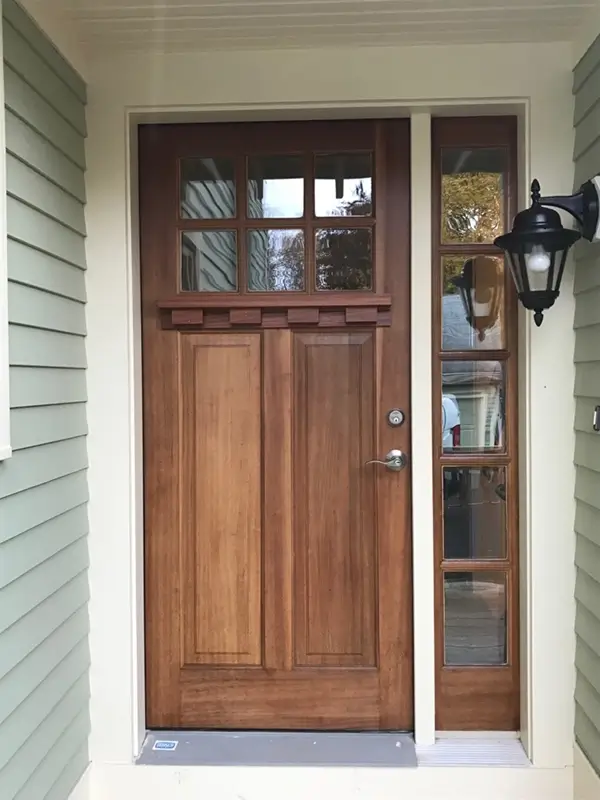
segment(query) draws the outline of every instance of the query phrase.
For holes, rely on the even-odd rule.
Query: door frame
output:
[[[144,122],[329,117],[366,115],[358,102],[314,104],[268,106],[237,103],[199,106],[196,102],[177,112],[168,104],[110,108],[100,101],[91,108],[89,263],[91,267],[89,320],[90,452],[92,456],[90,518],[94,534],[91,539],[91,582],[103,603],[92,600],[92,644],[96,690],[92,710],[98,725],[92,744],[93,759],[105,767],[116,760],[129,764],[145,738],[143,648],[142,510],[140,500],[140,469],[142,450],[140,423],[140,329],[137,311],[138,275],[136,165],[136,126]],[[567,597],[570,577],[558,565],[569,563],[570,543],[560,544],[549,565],[540,549],[532,546],[543,534],[540,527],[548,515],[540,511],[532,522],[530,508],[542,500],[538,480],[532,485],[529,473],[532,445],[530,431],[523,438],[522,550],[526,555],[521,567],[521,623],[523,643],[523,739],[537,766],[563,766],[571,703],[566,695],[564,668],[556,674],[539,667],[554,657],[552,638],[540,618],[559,577],[560,597]],[[559,186],[570,174],[570,157],[555,158],[569,138],[561,126],[548,129],[547,120],[556,116],[556,98],[533,93],[531,101],[509,91],[516,82],[509,77],[497,100],[447,102],[436,107],[436,101],[414,101],[412,111],[400,99],[372,102],[367,115],[411,116],[412,140],[412,308],[420,312],[430,305],[429,238],[431,222],[429,123],[432,109],[441,115],[518,114],[520,122],[521,198],[525,199],[530,168],[548,173]],[[431,378],[427,359],[412,359],[413,474],[422,480],[413,487],[413,529],[420,532],[414,539],[415,705],[415,734],[418,744],[431,744],[434,738],[433,599],[431,520],[431,508],[416,499],[428,499],[427,476],[431,474],[430,448],[426,445]],[[556,363],[552,352],[564,342],[572,307],[567,294],[544,338],[534,336],[524,315],[519,329],[524,343],[522,365],[524,385],[520,416],[529,429],[530,409],[543,407],[542,373]],[[123,725],[115,726],[114,714],[102,699],[108,686],[116,688],[125,708]],[[431,332],[426,313],[413,317],[413,352],[418,340],[427,343]],[[573,366],[566,362],[554,375],[553,380],[569,380]],[[119,652],[100,652],[114,630]],[[545,145],[539,153],[530,154],[530,143],[538,136]],[[535,665],[531,658],[532,630],[545,633],[535,640]],[[570,614],[568,603],[559,616],[562,630]],[[116,392],[106,393],[107,377],[114,377]],[[109,210],[103,194],[109,187],[113,194]],[[115,320],[115,332],[107,341],[105,330]],[[115,574],[114,551],[123,559]],[[520,77],[518,87],[526,94],[529,90]],[[99,276],[103,265],[107,266],[108,279]],[[538,688],[534,697],[530,691],[534,677]],[[532,592],[531,575],[536,573],[536,591]],[[569,654],[563,652],[560,663],[567,663]],[[106,536],[111,544],[111,553],[106,553]],[[107,351],[115,361],[107,365]],[[531,621],[535,609],[538,622]]]

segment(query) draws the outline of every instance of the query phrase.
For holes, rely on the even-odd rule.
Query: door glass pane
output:
[[[450,255],[442,258],[442,278],[443,286],[442,309],[442,349],[447,350],[491,349],[498,350],[503,349],[505,345],[504,286],[504,262],[502,258],[491,256],[466,256]]]
[[[371,290],[373,286],[372,231],[368,228],[326,229],[317,229],[315,234],[316,288],[320,290]]]
[[[506,572],[483,571],[444,572],[444,663],[449,666],[462,666],[479,665],[483,666],[504,665],[507,659]]]
[[[443,361],[442,366],[442,445],[444,453],[494,451],[503,450],[505,446],[505,380],[504,363],[497,361]]]
[[[296,291],[304,289],[304,230],[280,229],[260,229],[248,231],[248,287],[250,291]]]
[[[304,161],[302,156],[279,155],[281,156],[252,157],[248,158],[248,218],[295,218],[302,217],[304,213]]]
[[[505,174],[507,170],[507,150],[503,148],[469,148],[442,148],[442,201],[441,244],[471,243],[492,243],[494,238],[504,232],[504,210]]]
[[[185,231],[181,233],[181,290],[197,292],[209,291],[228,292],[237,290],[237,240],[236,231],[227,230],[211,231]]]
[[[370,153],[319,154],[315,159],[315,215],[319,217],[340,216],[370,216],[372,212],[372,158]]]
[[[445,560],[456,559],[475,559],[486,560],[506,557],[506,471],[504,467],[487,467],[481,468],[467,467],[445,468],[443,473],[444,515],[444,556]]]
[[[235,166],[233,160],[226,158],[192,158],[182,160],[180,164],[180,214],[182,218],[197,219],[215,219],[234,218],[236,214],[236,197]]]

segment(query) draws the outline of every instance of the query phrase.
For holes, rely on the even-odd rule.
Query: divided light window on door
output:
[[[434,440],[436,628],[436,728],[443,730],[517,730],[519,725],[517,423],[516,305],[514,292],[500,252],[493,246],[493,239],[507,229],[515,212],[516,160],[516,118],[487,118],[435,119],[433,133],[433,246],[434,328],[433,377]]]

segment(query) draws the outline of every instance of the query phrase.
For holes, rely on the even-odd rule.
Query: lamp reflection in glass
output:
[[[458,288],[464,308],[467,322],[477,334],[479,341],[483,341],[487,331],[495,326],[499,314],[502,295],[502,275],[497,257],[478,256],[465,261],[460,275],[451,279],[452,283]]]

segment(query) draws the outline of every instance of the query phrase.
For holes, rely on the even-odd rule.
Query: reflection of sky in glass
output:
[[[335,180],[329,179],[317,179],[315,182],[315,211],[317,216],[327,216],[344,214],[343,205],[356,200],[359,198],[358,188],[362,185],[363,190],[367,197],[371,198],[372,184],[371,178],[366,177],[361,179],[352,178],[343,180],[343,195],[340,199],[336,197],[336,184]]]
[[[261,206],[264,217],[273,218],[295,218],[303,216],[304,196],[304,180],[300,178],[291,178],[289,179],[264,179],[263,184],[263,193],[261,201]]]
[[[265,217],[274,218],[293,218],[303,215],[303,204],[304,182],[302,178],[284,179],[265,179],[263,185],[262,207]],[[371,197],[372,185],[371,177],[358,180],[353,178],[343,180],[343,198],[336,198],[335,180],[315,180],[315,208],[318,215],[327,216],[341,207],[342,203],[358,199],[357,188],[361,183],[367,196]]]

